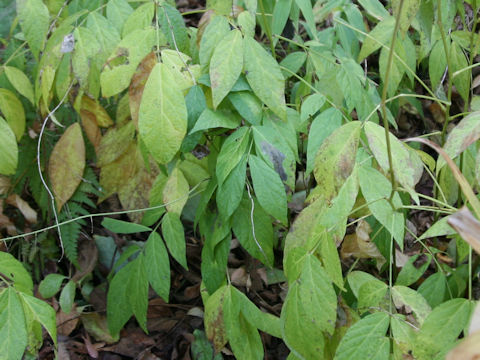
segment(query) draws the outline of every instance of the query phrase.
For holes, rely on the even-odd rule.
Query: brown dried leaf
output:
[[[349,235],[345,236],[340,253],[343,260],[344,259],[352,256],[358,258],[372,258],[377,259],[377,266],[380,267],[385,263],[385,260],[374,243],[370,239],[369,235],[372,231],[370,226],[365,220],[361,220],[358,224],[354,234]]]
[[[37,213],[30,206],[30,205],[19,196],[15,194],[11,194],[6,200],[6,203],[13,206],[18,208],[27,221],[31,224],[35,224],[37,221]]]
[[[73,332],[77,325],[79,321],[79,314],[76,307],[76,304],[73,305],[71,312],[67,314],[60,310],[57,312],[56,317],[57,330],[59,335],[68,336]]]
[[[141,100],[146,82],[153,68],[156,64],[157,60],[154,52],[151,52],[146,56],[138,66],[136,71],[132,77],[129,89],[129,98],[130,110],[131,116],[136,128],[138,129],[138,117]]]
[[[101,315],[97,313],[87,313],[81,315],[81,318],[83,326],[88,333],[95,338],[95,340],[111,344],[111,343],[115,343],[118,339],[113,338],[108,330],[108,327],[106,317]]]
[[[98,147],[101,141],[102,137],[100,129],[97,123],[96,118],[94,114],[85,110],[81,110],[80,114],[82,126],[89,140],[94,147],[96,152],[98,151]]]
[[[446,360],[480,360],[480,331],[478,331],[468,336],[460,343],[446,355]]]
[[[101,127],[108,127],[114,124],[112,120],[104,108],[95,100],[85,95],[81,99],[81,104],[78,110],[80,114],[84,111],[90,112],[95,118],[97,124]]]
[[[130,121],[125,125],[121,127],[113,127],[108,130],[102,138],[97,150],[97,165],[101,167],[114,161],[123,155],[133,141],[135,134],[135,128],[133,122]]]
[[[57,203],[57,207],[60,212],[63,205],[68,201],[75,191],[81,181],[85,166],[85,146],[81,130],[79,123],[75,123],[69,126],[55,146],[51,154],[48,169],[49,176],[53,191]]]
[[[470,244],[475,251],[480,254],[480,223],[473,215],[468,208],[464,206],[460,210],[453,214],[449,216],[447,221],[449,225],[453,227],[468,244]]]

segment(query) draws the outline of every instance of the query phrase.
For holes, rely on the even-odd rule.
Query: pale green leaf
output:
[[[243,64],[243,48],[244,44],[241,32],[237,28],[222,38],[215,48],[210,63],[210,79],[212,92],[213,104],[215,109],[229,92],[237,80],[242,70]]]
[[[38,288],[39,292],[43,298],[47,299],[55,295],[60,289],[62,283],[66,276],[59,274],[51,273],[53,274],[48,274],[40,283]]]
[[[288,19],[291,10],[292,0],[278,0],[275,5],[273,13],[272,27],[272,31],[274,35],[281,35],[284,29]]]
[[[235,114],[225,110],[220,110],[214,111],[208,108],[206,108],[202,113],[198,119],[194,127],[189,134],[192,134],[198,131],[211,129],[214,128],[219,128],[234,129],[238,127],[241,122],[241,118]]]
[[[281,66],[284,67],[290,71],[283,70],[282,68],[282,72],[286,80],[287,79],[292,76],[292,73],[295,74],[298,72],[305,62],[307,58],[307,54],[304,52],[299,51],[297,52],[292,52],[287,55],[280,63]]]
[[[28,338],[27,329],[25,321],[25,317],[20,300],[15,289],[10,287],[0,292],[0,359],[9,360],[21,360],[26,347]]]
[[[186,257],[186,242],[185,237],[184,230],[179,214],[171,212],[167,212],[162,220],[162,233],[166,244],[173,258],[188,271],[188,267]]]
[[[163,190],[163,202],[166,206],[167,211],[176,213],[180,215],[188,199],[189,189],[189,185],[182,171],[177,167],[171,172]]]
[[[24,109],[22,104],[15,94],[8,90],[0,88],[0,110],[8,124],[13,131],[18,142],[20,140],[25,131],[25,114]]]
[[[323,198],[330,200],[334,198],[347,178],[349,177],[353,170],[360,134],[361,122],[357,121],[353,121],[344,125],[337,129],[323,141],[316,155],[314,170],[314,175],[320,190]]]
[[[96,149],[97,159],[97,166],[102,167],[113,162],[122,156],[129,148],[135,136],[135,127],[133,121],[129,121],[127,124],[121,127],[113,127],[107,130],[107,131],[101,138],[100,143]]]
[[[67,283],[62,290],[60,296],[59,301],[61,308],[64,313],[69,314],[71,311],[74,303],[75,297],[76,286],[74,281],[71,280],[67,282]]]
[[[34,105],[34,94],[33,87],[29,79],[24,72],[19,69],[15,67],[8,66],[4,66],[4,70],[7,77],[10,82],[19,93],[24,96]]]
[[[433,237],[442,236],[446,236],[456,234],[456,232],[448,223],[448,217],[443,217],[438,220],[432,225],[419,237],[418,241]]]
[[[17,167],[18,159],[18,148],[14,132],[13,131],[5,120],[0,116],[0,174],[7,175],[11,175],[15,173]]]
[[[109,0],[107,4],[106,9],[107,19],[114,25],[117,30],[119,34],[122,34],[122,30],[126,21],[130,15],[133,11],[132,7],[129,4],[127,0]]]
[[[367,12],[370,15],[374,17],[379,20],[382,20],[389,17],[390,15],[388,11],[386,10],[384,5],[378,0],[360,0],[358,1]]]
[[[349,360],[368,359],[383,360],[389,358],[390,348],[390,340],[384,336],[388,328],[390,320],[388,314],[383,312],[379,312],[367,316],[363,318],[348,329],[338,346],[334,360]]]
[[[368,207],[374,216],[393,236],[395,240],[399,245],[403,250],[404,232],[404,224],[405,220],[402,212],[394,210],[387,200],[390,196],[392,187],[390,182],[378,171],[372,167],[362,166],[359,169],[359,181],[363,196],[368,203]],[[392,199],[393,206],[397,209],[402,208],[402,202],[398,193],[395,193]]]
[[[87,27],[91,30],[95,37],[99,45],[99,52],[93,54],[96,65],[100,69],[102,68],[106,60],[110,55],[120,41],[120,36],[116,28],[103,16],[96,12],[90,12],[87,18]]]
[[[368,37],[366,37],[364,41],[357,60],[361,61],[384,45],[388,45],[391,39],[395,24],[395,18],[390,16],[389,17],[385,17],[385,19],[377,24],[374,29],[370,32]]]
[[[214,16],[210,22],[207,26],[204,31],[200,42],[199,57],[200,63],[203,70],[208,69],[210,64],[210,60],[215,49],[218,44],[226,35],[230,33],[230,27],[227,19],[223,16]]]
[[[101,225],[107,229],[115,233],[120,234],[129,234],[142,232],[151,231],[149,227],[131,222],[105,217]]]
[[[72,65],[74,74],[79,82],[82,89],[86,89],[88,84],[88,80],[91,69],[91,60],[101,49],[94,32],[88,28],[83,27],[79,27],[74,30],[75,46],[72,58]]]
[[[257,96],[261,100],[278,116],[283,120],[286,120],[286,107],[284,93],[284,78],[281,72],[278,64],[266,50],[257,42],[253,38],[247,37],[243,40],[245,41],[244,51],[245,71],[248,82]]]
[[[351,271],[353,272],[349,273],[347,278],[351,289],[354,295],[358,298],[359,296],[360,289],[363,285],[364,284],[371,281],[380,281],[372,275],[368,273],[361,271]]]
[[[399,18],[400,26],[400,31],[404,34],[406,33],[415,17],[420,6],[421,1],[415,0],[404,0],[402,11]],[[393,16],[397,16],[398,11],[400,2],[400,0],[392,0]]]
[[[0,272],[9,278],[5,279],[8,280],[13,281],[14,288],[19,291],[29,294],[32,294],[33,287],[33,283],[30,275],[24,267],[21,262],[17,260],[10,254],[6,252],[0,252]]]
[[[253,13],[253,15],[249,12],[244,11],[239,14],[237,19],[239,27],[244,35],[245,36],[251,37],[253,38],[255,34],[255,25],[256,27],[255,13]]]
[[[387,293],[388,287],[385,283],[377,279],[367,281],[361,285],[358,291],[358,308],[364,310],[368,310],[372,307],[378,307],[383,301]]]
[[[284,186],[280,177],[276,171],[268,165],[258,156],[250,155],[249,158],[249,164],[254,190],[259,202],[264,210],[275,218],[279,220],[284,224],[287,224],[287,200]]]
[[[416,318],[420,325],[422,325],[425,319],[431,311],[430,305],[428,303],[422,295],[416,291],[410,288],[403,286],[399,285],[395,285],[392,289],[392,297],[396,307],[400,309],[404,306],[408,309],[413,312]]]
[[[145,261],[143,262],[148,280],[155,292],[167,302],[169,301],[170,281],[170,265],[167,250],[160,236],[156,231],[152,231],[145,245]]]
[[[46,329],[54,343],[57,344],[57,332],[56,315],[55,311],[48,303],[37,298],[23,293],[19,293],[24,307],[28,307],[34,319],[38,322]]]
[[[342,274],[342,269],[340,260],[334,236],[331,231],[323,230],[322,235],[323,239],[320,240],[319,253],[324,267],[326,272],[334,284],[341,289],[345,288]]]
[[[208,298],[205,304],[204,320],[205,328],[208,340],[213,343],[216,352],[220,351],[227,343],[227,335],[224,322],[223,306],[226,294],[228,290],[228,286],[223,286],[216,291],[210,296]]]
[[[123,26],[123,31],[122,36],[125,37],[130,33],[138,29],[143,30],[151,25],[155,10],[155,4],[151,1],[140,6],[132,13],[128,17]]]
[[[49,22],[49,14],[48,9],[45,5],[42,0],[16,0],[16,5],[17,13],[22,31],[34,56],[38,59],[39,53],[43,48],[47,35],[50,23]]]
[[[332,334],[335,328],[337,301],[337,297],[332,284],[317,258],[313,254],[308,254],[302,259],[302,267],[299,278],[290,284],[288,293],[282,310],[281,317],[283,324],[283,338],[289,348],[300,355],[307,359],[316,359],[319,353],[323,353],[323,347],[324,341],[323,332]]]
[[[166,65],[159,63],[152,70],[145,86],[139,111],[139,132],[149,151],[152,155],[159,163],[164,164],[170,162],[180,148],[182,142],[187,130],[187,111],[184,97],[181,91],[177,88],[175,79]]]

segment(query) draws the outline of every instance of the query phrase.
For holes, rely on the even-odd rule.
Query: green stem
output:
[[[386,113],[386,105],[387,93],[391,68],[392,67],[395,44],[397,38],[397,34],[400,26],[400,17],[402,10],[404,1],[400,0],[397,14],[396,15],[396,20],[388,57],[384,83],[382,92],[381,105],[381,110],[383,123],[385,131],[386,142],[387,152],[389,164],[389,170],[392,186],[392,190],[390,195],[390,199],[392,199],[395,192],[396,192],[397,186],[393,169],[393,163],[391,146],[390,139],[389,125]]]

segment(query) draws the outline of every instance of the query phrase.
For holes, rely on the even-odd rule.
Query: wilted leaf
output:
[[[102,105],[100,105],[98,101],[84,95],[81,100],[81,104],[78,110],[80,114],[87,112],[92,114],[98,126],[106,128],[114,124],[112,120]]]
[[[18,208],[27,221],[31,224],[35,224],[37,221],[37,215],[36,211],[32,209],[28,203],[19,196],[16,194],[12,194],[6,199],[6,203],[7,203]]]
[[[216,352],[220,351],[227,343],[227,335],[224,322],[223,313],[223,306],[226,293],[229,287],[223,286],[213,293],[208,299],[205,304],[205,311],[204,320],[207,337],[213,344]]]
[[[114,161],[124,154],[126,152],[133,140],[135,135],[135,128],[133,122],[131,121],[120,128],[116,127],[109,129],[102,138],[97,150],[97,165],[101,167]]]
[[[79,123],[75,123],[69,126],[55,146],[51,154],[49,162],[48,171],[50,180],[55,197],[58,210],[69,200],[82,180],[85,164],[85,146]]]
[[[468,208],[465,206],[460,209],[460,210],[453,214],[448,217],[448,224],[453,227],[468,244],[472,246],[475,251],[480,254],[480,223],[472,214]]]

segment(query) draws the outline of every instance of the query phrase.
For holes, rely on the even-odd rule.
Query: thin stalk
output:
[[[392,190],[390,196],[390,201],[393,197],[393,196],[397,189],[397,186],[393,169],[393,163],[391,146],[390,139],[389,125],[386,113],[386,107],[387,91],[389,83],[390,72],[392,67],[394,50],[398,31],[400,26],[400,17],[402,10],[404,1],[400,0],[399,5],[398,11],[396,15],[396,20],[388,57],[384,84],[382,92],[381,105],[381,110],[383,123],[385,131],[386,143],[389,166],[389,170],[392,186]]]
[[[447,101],[451,102],[452,91],[453,85],[453,76],[450,55],[450,51],[451,47],[448,47],[446,34],[443,27],[441,7],[441,0],[437,0],[437,22],[441,36],[442,41],[446,57],[448,76],[448,80]],[[442,143],[446,142],[445,141],[445,137],[448,124],[450,120],[450,105],[447,105],[445,111],[445,120],[444,125],[442,131]]]
[[[271,30],[266,18],[265,10],[263,2],[263,0],[259,0],[259,4],[261,12],[262,19],[265,25],[265,30],[270,43],[271,53],[274,58],[276,58],[274,42],[273,41]]]

